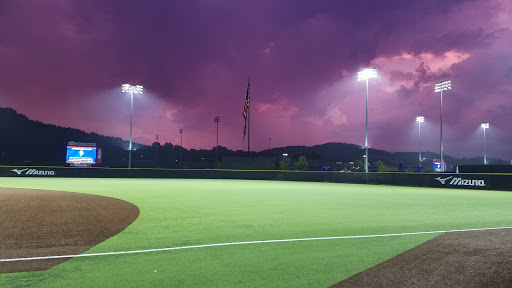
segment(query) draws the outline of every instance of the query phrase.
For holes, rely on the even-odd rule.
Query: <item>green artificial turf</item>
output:
[[[104,195],[125,200],[139,206],[140,217],[123,232],[86,252],[95,253],[160,248],[217,243],[279,239],[398,233],[507,226],[512,226],[512,193],[507,192],[321,183],[229,180],[131,179],[0,178],[0,186],[57,190]],[[147,287],[326,287],[388,259],[438,235],[438,234],[257,244],[212,247],[122,255],[74,258],[47,271],[6,274],[0,274],[0,287]]]

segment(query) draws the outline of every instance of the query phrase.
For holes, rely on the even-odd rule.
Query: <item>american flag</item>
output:
[[[244,118],[245,122],[244,130],[244,134],[243,135],[245,139],[247,124],[247,118],[249,110],[250,92],[250,77],[249,79],[248,86],[246,96],[245,105],[244,105],[242,114]]]

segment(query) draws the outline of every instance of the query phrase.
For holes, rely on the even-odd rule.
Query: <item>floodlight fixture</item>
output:
[[[445,167],[444,168],[443,151],[443,133],[442,116],[443,114],[442,109],[442,105],[443,91],[450,90],[451,90],[451,82],[450,80],[446,80],[441,82],[436,83],[434,88],[434,92],[440,92],[440,121],[440,149],[441,167],[441,171],[445,172],[444,171]]]
[[[424,121],[424,116],[417,116],[416,119],[417,122],[423,123]]]
[[[375,68],[367,68],[369,69],[364,69],[357,73],[358,81],[365,80],[366,82],[366,114],[365,135],[365,163],[364,161],[365,168],[365,172],[368,173],[368,162],[369,164],[368,157],[368,79],[377,77],[377,69]]]
[[[371,78],[376,78],[377,76],[377,69],[375,68],[366,68],[368,69],[364,69],[357,73],[358,81],[365,80],[367,80]]]
[[[450,80],[446,80],[446,81],[439,82],[435,84],[435,88],[434,90],[435,92],[439,92],[452,89],[451,88],[451,82]]]
[[[486,129],[490,128],[489,127],[489,123],[482,123],[481,126],[483,128],[484,134],[484,165],[487,165],[486,156]]]
[[[125,92],[137,94],[142,94],[143,90],[143,86],[139,85],[122,84],[122,92]]]
[[[129,93],[130,93],[131,99],[131,108],[130,129],[130,134],[129,155],[129,159],[128,168],[131,168],[131,163],[132,155],[131,157],[132,149],[132,134],[133,114],[133,94],[142,94],[143,88],[143,86],[139,85],[123,84],[122,87],[122,92]]]

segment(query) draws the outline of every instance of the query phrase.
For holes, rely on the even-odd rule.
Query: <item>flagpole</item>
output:
[[[249,132],[247,133],[248,139],[248,156],[250,156],[250,110],[250,76],[249,78],[248,85],[246,94],[246,98],[245,103],[242,114],[244,118],[245,122],[243,139],[245,139],[246,132]],[[248,126],[249,124],[249,131],[247,131]]]
[[[248,121],[248,156],[250,156],[250,113],[251,115],[250,110],[250,105],[249,105],[247,113]]]
[[[247,113],[248,121],[248,153],[249,158],[250,156],[250,113],[251,115],[250,110],[251,104],[249,104]],[[249,100],[250,102],[250,76],[249,78],[248,85]]]

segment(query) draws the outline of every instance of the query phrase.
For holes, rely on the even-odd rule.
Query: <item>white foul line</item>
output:
[[[392,234],[370,235],[346,236],[325,237],[311,238],[286,239],[276,240],[262,240],[258,241],[236,242],[211,244],[187,246],[164,248],[142,250],[138,250],[114,252],[96,253],[72,255],[46,256],[22,258],[0,259],[0,262],[8,262],[21,261],[36,260],[59,259],[64,258],[85,257],[94,256],[117,255],[125,254],[144,253],[160,251],[165,251],[198,248],[222,246],[253,244],[266,243],[289,242],[304,241],[321,240],[344,239],[369,238],[399,236],[445,233],[491,230],[512,229],[512,227],[495,227],[493,228],[480,228],[472,229],[450,230],[431,231],[423,232],[398,233]]]

